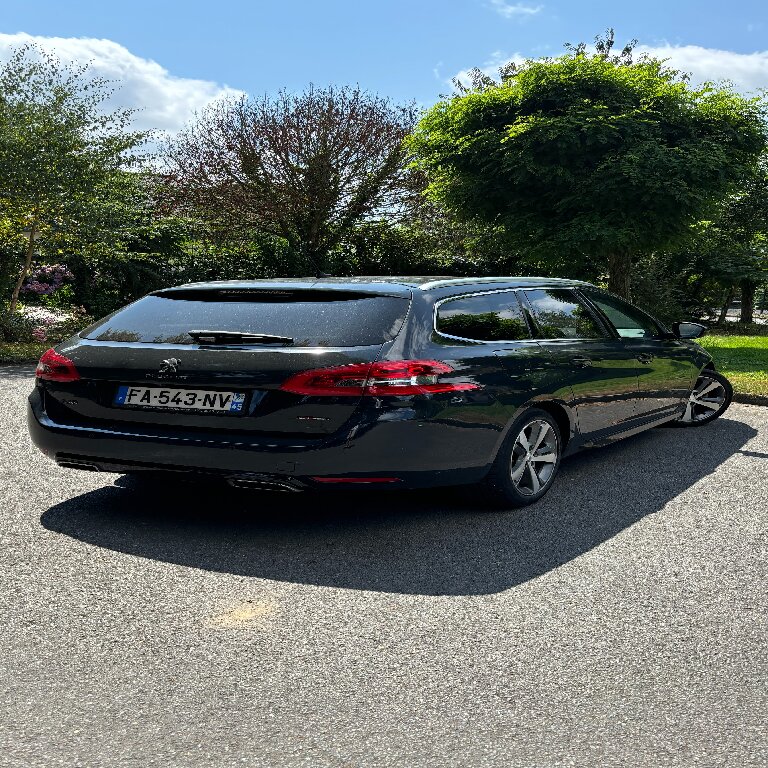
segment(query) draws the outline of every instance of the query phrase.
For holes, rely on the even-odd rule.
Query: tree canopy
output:
[[[132,150],[143,141],[143,135],[129,129],[131,112],[127,110],[104,111],[103,106],[110,93],[109,84],[100,79],[87,76],[87,68],[65,65],[31,44],[19,48],[0,69],[0,214],[6,222],[4,229],[11,246],[24,254],[10,303],[13,310],[36,247],[55,234],[79,234],[82,238],[103,231],[105,222],[113,220],[126,186],[120,171],[130,163]]]
[[[599,259],[609,276],[609,288],[627,297],[633,255],[662,248],[687,235],[691,224],[704,217],[749,174],[767,144],[762,103],[713,84],[693,89],[681,74],[652,57],[632,61],[631,48],[611,57],[609,44],[593,55],[580,45],[558,58],[531,61],[504,69],[500,83],[476,75],[472,89],[465,89],[429,109],[408,143],[416,164],[429,178],[428,195],[460,216],[504,227],[519,249],[551,259]]]
[[[702,223],[702,240],[705,244],[698,263],[706,273],[714,277],[727,288],[727,297],[733,297],[736,287],[741,291],[741,322],[751,323],[753,319],[754,299],[757,287],[768,280],[768,157],[764,157],[738,191],[725,200],[714,220]]]
[[[274,98],[224,100],[210,107],[168,146],[168,159],[181,203],[231,228],[254,227],[285,239],[313,271],[323,270],[330,252],[355,226],[377,211],[393,211],[407,182],[403,141],[415,122],[414,106],[397,106],[355,87],[317,89],[312,86],[299,95],[282,92]]]

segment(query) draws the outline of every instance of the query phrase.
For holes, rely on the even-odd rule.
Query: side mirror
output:
[[[691,322],[677,322],[672,325],[673,332],[678,338],[685,339],[693,339],[701,337],[707,329],[707,327],[699,323]]]

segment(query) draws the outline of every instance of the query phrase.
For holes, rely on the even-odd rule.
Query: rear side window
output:
[[[105,318],[81,333],[84,338],[106,341],[188,344],[198,343],[187,332],[195,330],[238,332],[290,337],[294,346],[341,347],[380,344],[393,339],[400,331],[410,304],[409,298],[331,291],[303,291],[281,292],[238,291],[236,296],[221,292],[190,289],[145,297]]]
[[[438,306],[437,312],[436,329],[443,334],[469,340],[486,341],[512,341],[530,338],[528,327],[517,298],[514,292],[503,292],[456,298],[445,301]]]
[[[565,290],[550,290],[541,289],[524,291],[531,306],[537,327],[544,338],[575,339],[605,338],[606,334],[585,306],[581,304],[572,292]]]

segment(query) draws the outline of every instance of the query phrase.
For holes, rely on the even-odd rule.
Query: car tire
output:
[[[541,499],[552,485],[559,468],[562,451],[562,438],[557,424],[550,414],[540,409],[532,408],[527,410],[512,424],[489,473],[482,484],[485,499],[492,507],[521,507],[529,505]]]
[[[682,416],[671,424],[677,427],[699,427],[714,421],[726,411],[733,399],[733,387],[727,378],[721,374],[709,369],[704,369],[700,374],[686,404],[685,410]]]

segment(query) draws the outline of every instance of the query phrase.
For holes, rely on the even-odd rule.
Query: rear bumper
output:
[[[285,440],[270,443],[267,438],[245,440],[239,434],[230,441],[210,439],[205,435],[144,434],[116,425],[114,429],[95,428],[56,423],[45,413],[39,391],[35,390],[28,400],[28,429],[34,444],[48,457],[68,467],[115,472],[162,471],[189,472],[262,482],[283,481],[297,490],[312,486],[335,487],[321,480],[330,477],[363,478],[394,477],[398,480],[387,487],[423,487],[472,483],[481,480],[489,470],[499,439],[499,430],[470,428],[448,423],[384,418],[340,440],[287,444]]]

